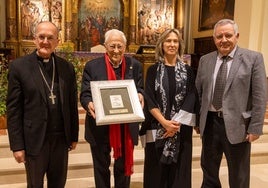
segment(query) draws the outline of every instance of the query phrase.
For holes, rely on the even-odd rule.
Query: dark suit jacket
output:
[[[222,108],[227,136],[231,144],[236,144],[245,141],[246,135],[248,133],[259,135],[261,135],[266,107],[266,103],[267,81],[266,77],[263,57],[261,53],[237,47],[237,49],[234,55],[223,96],[223,106]],[[201,103],[200,118],[200,132],[202,137],[204,132],[207,119],[207,114],[211,103],[213,83],[213,75],[215,67],[217,55],[217,51],[215,51],[203,56],[200,60],[196,80],[196,84],[200,98]]]
[[[80,101],[84,109],[89,112],[88,107],[89,102],[92,102],[92,97],[90,85],[90,81],[96,81],[107,80],[107,72],[104,55],[103,57],[98,58],[88,62],[85,66],[83,75],[82,86],[81,90]],[[100,126],[96,126],[95,120],[88,112],[86,116],[85,129],[85,139],[92,145],[99,143],[109,143],[109,131],[108,126],[104,125]],[[134,79],[135,84],[137,89],[139,93],[143,93],[143,80],[142,67],[141,63],[133,58],[126,56],[126,66],[125,79]],[[129,126],[130,131],[134,144],[137,145],[138,143],[138,137],[139,123],[130,123]]]
[[[46,87],[43,82],[38,65],[36,52],[17,59],[12,62],[9,67],[9,71],[8,80],[7,113],[8,132],[11,150],[15,151],[22,150],[26,150],[27,154],[34,155],[38,155],[43,145],[45,138],[47,126],[48,113],[47,102],[45,91]],[[74,69],[72,64],[59,57],[55,56],[54,55],[56,68],[58,74],[62,113],[66,140],[69,145],[73,142],[78,142],[78,125],[77,88]]]

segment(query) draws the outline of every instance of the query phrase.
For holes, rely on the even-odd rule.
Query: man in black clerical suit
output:
[[[78,139],[78,120],[77,97],[77,89],[75,72],[72,64],[57,56],[53,53],[59,42],[58,35],[58,28],[52,23],[47,21],[37,24],[34,42],[36,46],[36,50],[32,53],[15,60],[9,65],[7,107],[7,114],[8,132],[11,150],[15,159],[18,163],[24,163],[27,176],[27,188],[38,188],[43,187],[45,173],[47,178],[47,187],[52,188],[64,188],[67,176],[68,156],[68,151],[75,149]]]

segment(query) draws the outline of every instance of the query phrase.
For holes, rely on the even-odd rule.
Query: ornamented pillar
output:
[[[8,48],[12,49],[11,54],[12,52],[12,56],[11,58],[13,59],[17,57],[18,57],[19,53],[18,34],[16,11],[17,13],[17,5],[16,0],[6,0],[6,38],[4,42],[3,42],[6,48]]]
[[[129,31],[130,32],[129,35],[129,43],[131,44],[135,44],[136,33],[135,31],[136,27],[137,7],[137,0],[130,0],[129,3],[129,22],[130,26]]]
[[[185,11],[184,13],[185,7],[185,0],[178,0],[177,3],[177,8],[176,6],[177,14],[175,20],[176,21],[175,26],[178,29],[182,32],[182,30],[184,26],[184,19]]]
[[[17,28],[16,11],[16,4],[15,0],[7,0],[6,5],[7,14],[6,31],[6,40],[10,40],[12,41],[16,40],[18,36],[17,35]]]
[[[65,24],[65,41],[70,41],[71,39],[72,22],[72,0],[66,0],[65,3],[65,17],[66,15]]]
[[[136,35],[137,37],[136,30],[137,14],[137,0],[129,0],[129,52],[134,53],[135,54],[139,47],[140,46],[136,44]]]
[[[68,47],[69,48],[74,49],[74,43],[72,43],[72,24],[73,26],[72,19],[72,11],[73,13],[72,9],[73,3],[72,5],[73,1],[71,0],[66,0],[65,3],[65,19],[66,17],[65,22],[65,41],[63,45],[64,47]]]
[[[72,30],[71,39],[76,45],[78,33],[78,0],[72,0],[72,26],[73,24]]]

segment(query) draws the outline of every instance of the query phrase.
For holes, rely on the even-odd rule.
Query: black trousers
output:
[[[45,173],[47,180],[47,188],[64,188],[66,181],[67,176],[68,158],[68,148],[64,134],[65,133],[56,133],[48,135],[45,142],[41,153],[37,156],[26,155],[26,161],[25,165],[27,178],[27,188],[43,188]]]
[[[156,149],[154,142],[146,144],[145,150],[144,171],[144,188],[185,188],[191,188],[192,152],[192,134],[193,128],[189,126],[182,125],[180,132],[180,150],[177,163],[168,164],[164,164],[159,161],[160,157],[162,154],[163,149]]]
[[[111,151],[110,144],[106,143],[108,144],[102,143],[104,144],[98,144],[95,146],[91,146],[91,152],[93,160],[94,170],[94,176],[96,188],[109,188],[111,187],[110,178],[111,173],[109,168],[111,163]],[[125,176],[125,167],[124,160],[125,162],[124,153],[124,147],[122,147],[122,157],[120,157],[114,161],[113,171],[114,175],[114,182],[115,188],[129,188],[130,186],[130,176]]]
[[[156,154],[155,142],[150,142],[152,143],[146,143],[146,146],[144,150],[145,155],[144,164],[144,169],[143,184],[143,188],[158,188],[160,185],[160,178],[161,176],[159,159],[157,153]]]
[[[202,188],[221,188],[221,185],[219,177],[219,171],[222,158],[224,153],[227,161],[229,178],[229,188],[249,188],[250,166],[250,156],[251,144],[248,142],[244,142],[237,144],[231,144],[228,140],[225,128],[224,119],[217,116],[209,112],[208,114],[206,126],[203,136],[202,141],[202,146],[201,165],[203,172],[203,177]]]

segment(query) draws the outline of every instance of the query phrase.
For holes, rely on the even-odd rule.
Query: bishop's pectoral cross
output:
[[[55,104],[56,95],[53,94],[53,92],[51,92],[49,97],[51,100],[52,104]]]

